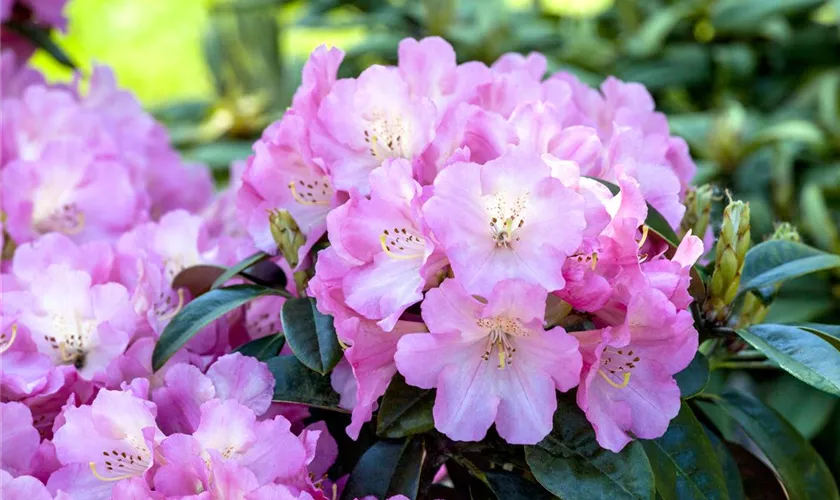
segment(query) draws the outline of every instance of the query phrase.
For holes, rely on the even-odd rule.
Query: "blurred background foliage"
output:
[[[277,0],[73,0],[69,3],[70,31],[56,40],[85,71],[94,60],[114,66],[120,82],[134,91],[170,129],[174,143],[189,157],[208,163],[222,186],[232,161],[245,158],[262,129],[282,114],[299,82],[301,68],[309,52],[320,43],[339,46],[347,52],[340,76],[354,76],[372,63],[395,63],[397,43],[404,37],[443,36],[455,46],[459,59],[491,62],[504,52],[542,51],[548,58],[550,71],[568,70],[595,86],[608,74],[645,84],[654,95],[658,108],[668,114],[673,131],[687,139],[699,168],[695,184],[712,183],[720,196],[711,220],[718,220],[725,192],[751,203],[753,243],[765,240],[779,220],[795,223],[807,243],[840,254],[840,0],[319,0],[290,2]],[[840,410],[836,399],[775,370],[731,371],[715,370],[712,385],[733,385],[762,396],[819,448],[840,478]],[[784,285],[773,303],[766,321],[840,323],[840,276],[827,274],[807,276]],[[53,79],[69,78],[68,71],[39,54],[35,62]]]

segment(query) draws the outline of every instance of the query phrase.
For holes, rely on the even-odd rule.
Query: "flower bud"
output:
[[[714,119],[708,139],[708,147],[711,157],[725,170],[729,171],[735,169],[740,162],[743,151],[743,138],[746,120],[746,113],[743,107],[737,103],[731,103]]]
[[[685,215],[680,225],[681,236],[685,236],[690,229],[698,238],[703,238],[707,230],[709,224],[712,205],[714,198],[714,189],[710,184],[706,184],[695,189],[690,190],[686,194],[684,202],[686,209]]]
[[[709,289],[709,295],[705,305],[705,309],[708,319],[720,323],[726,320],[730,312],[730,307],[737,293],[746,254],[750,244],[750,214],[749,205],[740,201],[731,201],[724,211],[722,228],[716,247],[716,261]]]
[[[752,325],[762,323],[768,313],[771,302],[766,302],[753,292],[749,292],[745,297],[737,322],[736,327],[741,328]],[[800,236],[796,227],[787,222],[783,222],[776,225],[774,234],[769,238],[772,240],[800,241]],[[780,284],[775,287],[776,292],[780,288]]]
[[[293,269],[299,264],[298,251],[305,244],[306,238],[301,231],[297,223],[288,211],[283,209],[278,209],[269,213],[270,231],[280,253]]]

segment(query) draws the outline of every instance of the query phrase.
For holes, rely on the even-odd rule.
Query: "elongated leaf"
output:
[[[342,353],[333,324],[333,318],[322,314],[317,310],[314,299],[309,298],[289,299],[284,303],[281,316],[284,333],[291,349],[301,362],[309,368],[322,374],[328,373],[341,359]]]
[[[435,392],[431,390],[420,389],[406,384],[404,378],[398,373],[392,379],[384,395],[378,411],[377,424],[377,434],[384,437],[397,438],[428,431],[435,427],[432,412],[435,398]]]
[[[691,398],[702,392],[708,383],[710,373],[708,360],[702,353],[697,352],[688,367],[674,376],[680,388],[682,398],[687,399]]]
[[[29,41],[33,46],[41,49],[48,53],[55,61],[64,66],[71,69],[77,69],[74,63],[59,45],[51,38],[49,29],[29,21],[21,21],[11,20],[2,24],[3,28],[12,30]]]
[[[729,31],[757,33],[761,26],[761,22],[774,15],[785,14],[816,7],[820,4],[822,0],[722,0],[712,4],[711,14],[713,23],[716,29],[723,31]]]
[[[782,240],[771,240],[757,245],[748,251],[746,257],[741,279],[741,286],[739,293],[781,283],[789,279],[824,270],[840,267],[840,256],[826,253],[799,243]]]
[[[332,388],[329,376],[320,375],[306,367],[294,356],[277,356],[266,361],[267,366],[274,376],[276,381],[273,398],[274,402],[298,403],[334,411],[346,412],[347,411],[339,407],[339,396]]]
[[[804,437],[809,440],[815,437],[828,423],[835,407],[840,399],[810,386],[793,377],[785,375],[766,382],[762,386],[763,401],[769,406],[778,412]]]
[[[521,475],[514,473],[501,470],[499,471],[487,471],[486,478],[490,488],[496,496],[497,500],[549,500],[554,497],[539,485],[526,479]]]
[[[171,356],[203,328],[222,316],[254,299],[264,296],[277,294],[277,290],[253,285],[237,285],[231,287],[216,289],[198,297],[186,305],[182,311],[167,325],[156,345],[152,357],[152,365],[154,370],[159,370]]]
[[[801,323],[803,324],[796,325],[805,330],[818,335],[825,340],[835,346],[835,348],[840,349],[840,325],[834,325],[814,323]]]
[[[840,352],[827,342],[818,336],[794,326],[771,324],[761,324],[737,331],[739,336],[795,377],[812,386],[829,393],[840,396]]]
[[[281,334],[272,334],[249,342],[238,347],[235,351],[245,355],[254,357],[261,361],[265,361],[278,355],[285,342],[285,337]]]
[[[840,498],[835,482],[828,468],[814,448],[787,422],[774,411],[755,398],[742,393],[732,391],[724,393],[722,398],[716,399],[717,406],[725,411],[727,415],[737,422],[746,434],[761,450],[775,470],[784,486],[790,499],[836,500]]]
[[[671,421],[667,431],[662,437],[652,440],[641,440],[655,475],[657,492],[666,500],[711,499],[728,499],[726,485],[721,467],[714,450],[701,425],[687,405],[683,403],[677,417]]]
[[[211,288],[214,289],[219,288],[236,275],[248,269],[258,263],[270,257],[263,252],[257,252],[238,263],[229,267],[212,283]]]
[[[726,447],[737,466],[737,471],[741,477],[744,496],[748,499],[785,499],[789,498],[785,493],[778,475],[765,463],[740,445],[730,442],[725,442]]]
[[[411,438],[401,441],[381,441],[373,445],[359,460],[352,472],[342,495],[342,500],[351,500],[372,495],[377,498],[387,498],[391,496],[401,494],[413,500],[416,496],[419,486],[421,468],[423,460],[423,448],[421,440]]]
[[[558,408],[554,416],[553,430],[545,439],[536,445],[524,447],[526,460],[537,481],[551,493],[567,500],[602,498],[607,499],[651,499],[654,493],[654,475],[640,442],[632,442],[617,454],[602,448],[597,444],[592,426],[573,402],[564,397],[558,401]]]
[[[730,500],[745,500],[744,487],[737,463],[731,453],[725,442],[707,427],[703,426],[704,431],[711,444],[722,470],[727,490]]]

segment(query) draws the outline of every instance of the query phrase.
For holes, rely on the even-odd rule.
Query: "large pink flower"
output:
[[[559,327],[547,331],[542,328],[547,293],[539,287],[513,280],[502,281],[493,290],[486,303],[473,298],[456,280],[446,280],[440,287],[429,291],[423,304],[423,318],[431,333],[405,335],[399,342],[395,359],[398,368],[409,384],[424,388],[437,387],[434,415],[436,428],[455,440],[480,440],[494,421],[501,436],[512,444],[535,444],[550,432],[556,403],[556,390],[566,391],[577,385],[581,364],[577,341]]]
[[[680,390],[672,376],[688,366],[696,351],[698,340],[691,313],[686,310],[677,310],[663,293],[652,288],[634,291],[623,322],[613,327],[576,334],[580,340],[584,363],[581,384],[577,394],[578,403],[595,429],[597,441],[602,447],[618,452],[632,439],[630,435],[651,440],[664,434],[670,421],[677,415],[680,405]]]
[[[583,197],[552,176],[551,168],[536,154],[520,149],[514,149],[503,156],[484,165],[472,163],[459,163],[449,166],[440,173],[434,183],[434,195],[425,204],[423,210],[427,223],[440,243],[460,283],[471,292],[486,295],[491,292],[496,283],[504,279],[519,279],[531,284],[538,284],[550,292],[564,287],[562,264],[580,245],[585,224]]]

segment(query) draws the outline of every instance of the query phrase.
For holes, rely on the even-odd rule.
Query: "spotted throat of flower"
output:
[[[412,228],[395,228],[391,229],[385,229],[380,235],[380,243],[383,250],[389,257],[396,259],[422,259],[425,254],[425,239]]]
[[[153,306],[154,314],[162,321],[167,321],[173,318],[180,312],[184,305],[185,299],[183,288],[178,288],[177,292],[171,289],[166,290],[161,292],[158,297]]]
[[[528,197],[528,192],[522,194],[513,200],[505,196],[499,195],[493,196],[488,199],[486,204],[487,212],[489,216],[490,234],[494,241],[497,248],[511,248],[515,242],[520,241],[520,237],[516,235],[517,230],[521,228],[525,225],[524,213]]]
[[[483,361],[489,361],[495,349],[498,360],[497,369],[505,369],[507,365],[512,364],[516,348],[514,344],[516,338],[526,337],[530,336],[530,332],[517,320],[503,317],[497,317],[489,319],[478,319],[476,322],[477,326],[487,331],[487,343],[486,348],[482,355]]]
[[[47,214],[40,215],[36,212],[33,216],[33,226],[39,233],[58,232],[68,235],[74,235],[79,233],[84,230],[85,224],[85,214],[80,210],[75,203],[67,203]]]
[[[0,333],[0,354],[6,352],[14,343],[17,337],[18,324],[13,323],[10,328],[8,334],[5,332]]]
[[[70,318],[62,314],[54,314],[52,318],[52,335],[44,335],[44,339],[56,353],[61,364],[71,364],[79,369],[83,368],[90,346],[90,338],[93,334],[97,325],[95,321],[81,318],[78,314]]]
[[[301,205],[320,205],[327,206],[331,205],[335,191],[328,176],[312,176],[308,178],[301,178],[290,181],[288,187],[294,200]]]
[[[625,346],[624,348],[618,349],[610,347],[606,347],[603,352],[601,358],[601,367],[598,374],[611,386],[618,389],[623,389],[629,385],[633,370],[637,367],[637,363],[641,361],[641,357],[630,346]]]
[[[382,116],[377,114],[364,132],[364,140],[368,144],[369,154],[373,157],[380,161],[391,158],[407,157],[407,153],[404,140],[407,131],[401,119],[399,118],[389,120]]]
[[[97,470],[97,462],[89,461],[89,466],[94,476],[99,480],[108,482],[121,480],[143,475],[151,466],[151,455],[144,441],[128,434],[122,440],[118,449],[108,449],[101,452],[102,456],[99,465],[104,467],[102,471]]]

